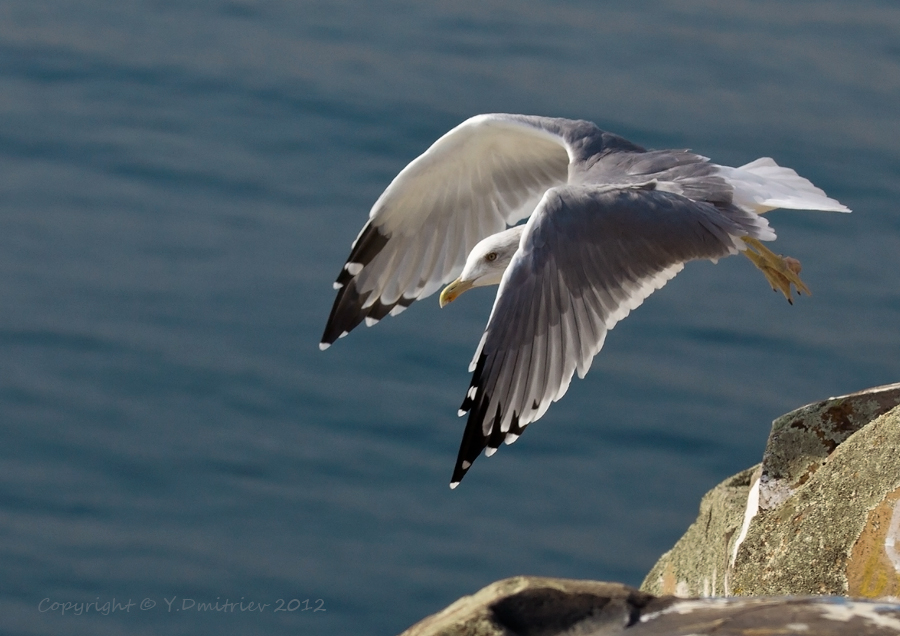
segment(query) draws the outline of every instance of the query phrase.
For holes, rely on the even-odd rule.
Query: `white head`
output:
[[[479,242],[472,250],[468,256],[461,275],[441,291],[440,300],[441,307],[451,302],[461,294],[471,288],[483,286],[498,285],[518,248],[525,225],[519,225],[488,237]]]

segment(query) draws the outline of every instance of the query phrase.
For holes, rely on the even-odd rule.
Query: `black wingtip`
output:
[[[356,288],[355,281],[350,281],[339,289],[320,342],[320,349],[323,345],[330,346],[339,338],[349,333],[363,321],[367,313],[362,307],[368,298],[369,294],[359,294]]]
[[[476,397],[469,414],[452,476],[450,485],[451,489],[455,489],[467,473],[476,459],[484,452],[488,456],[493,455],[503,443],[510,439],[510,443],[516,440],[524,432],[525,426],[520,424],[520,417],[514,411],[509,429],[505,432],[501,431],[501,425],[503,413],[499,404],[491,422],[490,431],[488,435],[483,434],[485,417],[490,400],[490,396],[485,396],[483,402]],[[508,439],[509,434],[514,437]]]
[[[451,487],[454,488],[453,484],[459,484],[462,480],[474,462],[482,452],[486,445],[486,439],[480,430],[480,423],[476,428],[473,421],[473,414],[470,414],[459,450],[458,455],[451,479]]]
[[[520,425],[519,413],[513,412],[509,430],[505,432],[500,429],[504,414],[500,403],[496,407],[495,413],[491,416],[487,415],[491,402],[491,396],[483,385],[483,377],[488,355],[482,353],[479,357],[466,398],[463,402],[461,411],[468,411],[468,416],[451,480],[450,488],[456,488],[478,457],[484,452],[490,457],[511,434],[511,441],[517,439],[525,429]],[[485,426],[489,416],[491,419],[489,428]],[[484,434],[486,427],[489,432]]]
[[[389,236],[384,234],[369,222],[363,229],[355,243],[345,264],[338,276],[334,286],[337,292],[321,341],[320,348],[327,348],[339,338],[348,334],[365,320],[369,324],[374,324],[388,315],[397,307],[405,308],[411,305],[416,299],[401,296],[396,302],[384,303],[378,297],[371,302],[372,291],[361,292],[357,284],[359,276],[381,252],[389,240]]]
[[[472,459],[466,459],[458,458],[451,479],[450,486],[451,490],[456,488],[465,476],[476,458],[481,454],[481,450],[474,456],[468,455]]]
[[[490,398],[484,394],[482,383],[483,372],[487,357],[483,352],[477,362],[467,394],[460,408],[460,416],[468,411],[468,416],[451,480],[451,488],[455,488],[461,481],[473,463],[487,445],[487,438],[483,433],[483,425]]]

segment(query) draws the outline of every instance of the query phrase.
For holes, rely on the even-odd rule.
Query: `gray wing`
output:
[[[428,296],[458,276],[470,251],[478,241],[528,216],[548,188],[567,183],[572,141],[602,134],[593,124],[560,119],[497,114],[475,116],[447,133],[397,175],[371,209],[370,218],[353,245],[349,257],[334,285],[338,292],[320,345],[323,349],[364,321],[370,326],[388,314],[397,314],[417,299]]]
[[[697,259],[717,259],[743,249],[742,235],[771,240],[774,236],[763,217],[728,204],[715,205],[657,189],[653,182],[634,188],[571,186],[549,189],[527,225],[518,251],[503,278],[483,337],[472,363],[473,378],[459,415],[469,414],[451,484],[454,488],[484,448],[490,456],[502,442],[511,443],[522,433],[525,426],[541,417],[552,402],[563,397],[575,372],[582,378],[602,346],[608,331],[683,268],[685,262]]]

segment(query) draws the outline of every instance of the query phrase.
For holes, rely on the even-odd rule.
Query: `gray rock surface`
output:
[[[625,636],[768,636],[783,635],[806,636],[855,636],[894,635],[900,633],[900,606],[893,604],[851,600],[839,597],[776,598],[732,598],[675,600],[670,597],[651,602],[637,623],[620,630],[585,632],[585,636],[595,636],[621,634]]]
[[[819,402],[786,414],[774,422],[762,463],[723,482],[703,498],[699,517],[673,549],[661,557],[641,586],[649,593],[686,596],[733,595],[844,594],[872,598],[900,595],[900,550],[895,549],[895,542],[900,543],[900,506],[894,507],[900,496],[900,407],[900,383]]]
[[[759,509],[764,510],[776,509],[797,491],[827,460],[840,444],[876,418],[900,404],[900,383],[864,390],[847,396],[833,398],[795,410],[777,419],[773,423],[763,458],[759,497]]]
[[[823,401],[789,413],[774,422],[762,463],[725,480],[702,498],[699,517],[677,544],[658,561],[638,591],[622,584],[534,577],[514,577],[493,584],[409,628],[401,636],[764,636],[776,635],[859,636],[900,635],[900,523],[900,383]],[[851,600],[845,596],[877,598],[882,601]],[[840,595],[804,597],[811,594]]]
[[[759,477],[760,468],[758,464],[720,483],[703,497],[698,517],[672,549],[662,556],[644,580],[641,589],[647,592],[660,595],[693,596],[728,596],[732,594],[730,577],[732,573],[731,561],[744,519],[751,484]]]
[[[578,624],[585,628],[591,625],[623,626],[633,621],[631,617],[654,598],[650,595],[621,584],[590,581],[521,576],[498,581],[470,596],[463,597],[442,611],[425,619],[403,632],[402,636],[507,636],[516,634],[541,635],[587,633],[572,631]]]
[[[495,583],[471,596],[464,597],[441,612],[425,619],[404,632],[401,636],[769,636],[777,635],[830,636],[897,636],[900,632],[900,606],[830,597],[782,598],[683,599],[672,597],[655,597],[620,584],[535,577],[516,577]]]

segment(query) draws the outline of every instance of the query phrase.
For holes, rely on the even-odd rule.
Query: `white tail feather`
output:
[[[720,166],[720,173],[734,188],[734,204],[740,207],[760,214],[775,208],[802,209],[845,212],[850,212],[850,209],[828,196],[808,180],[800,176],[792,169],[779,166],[772,158],[764,157],[737,168]]]

